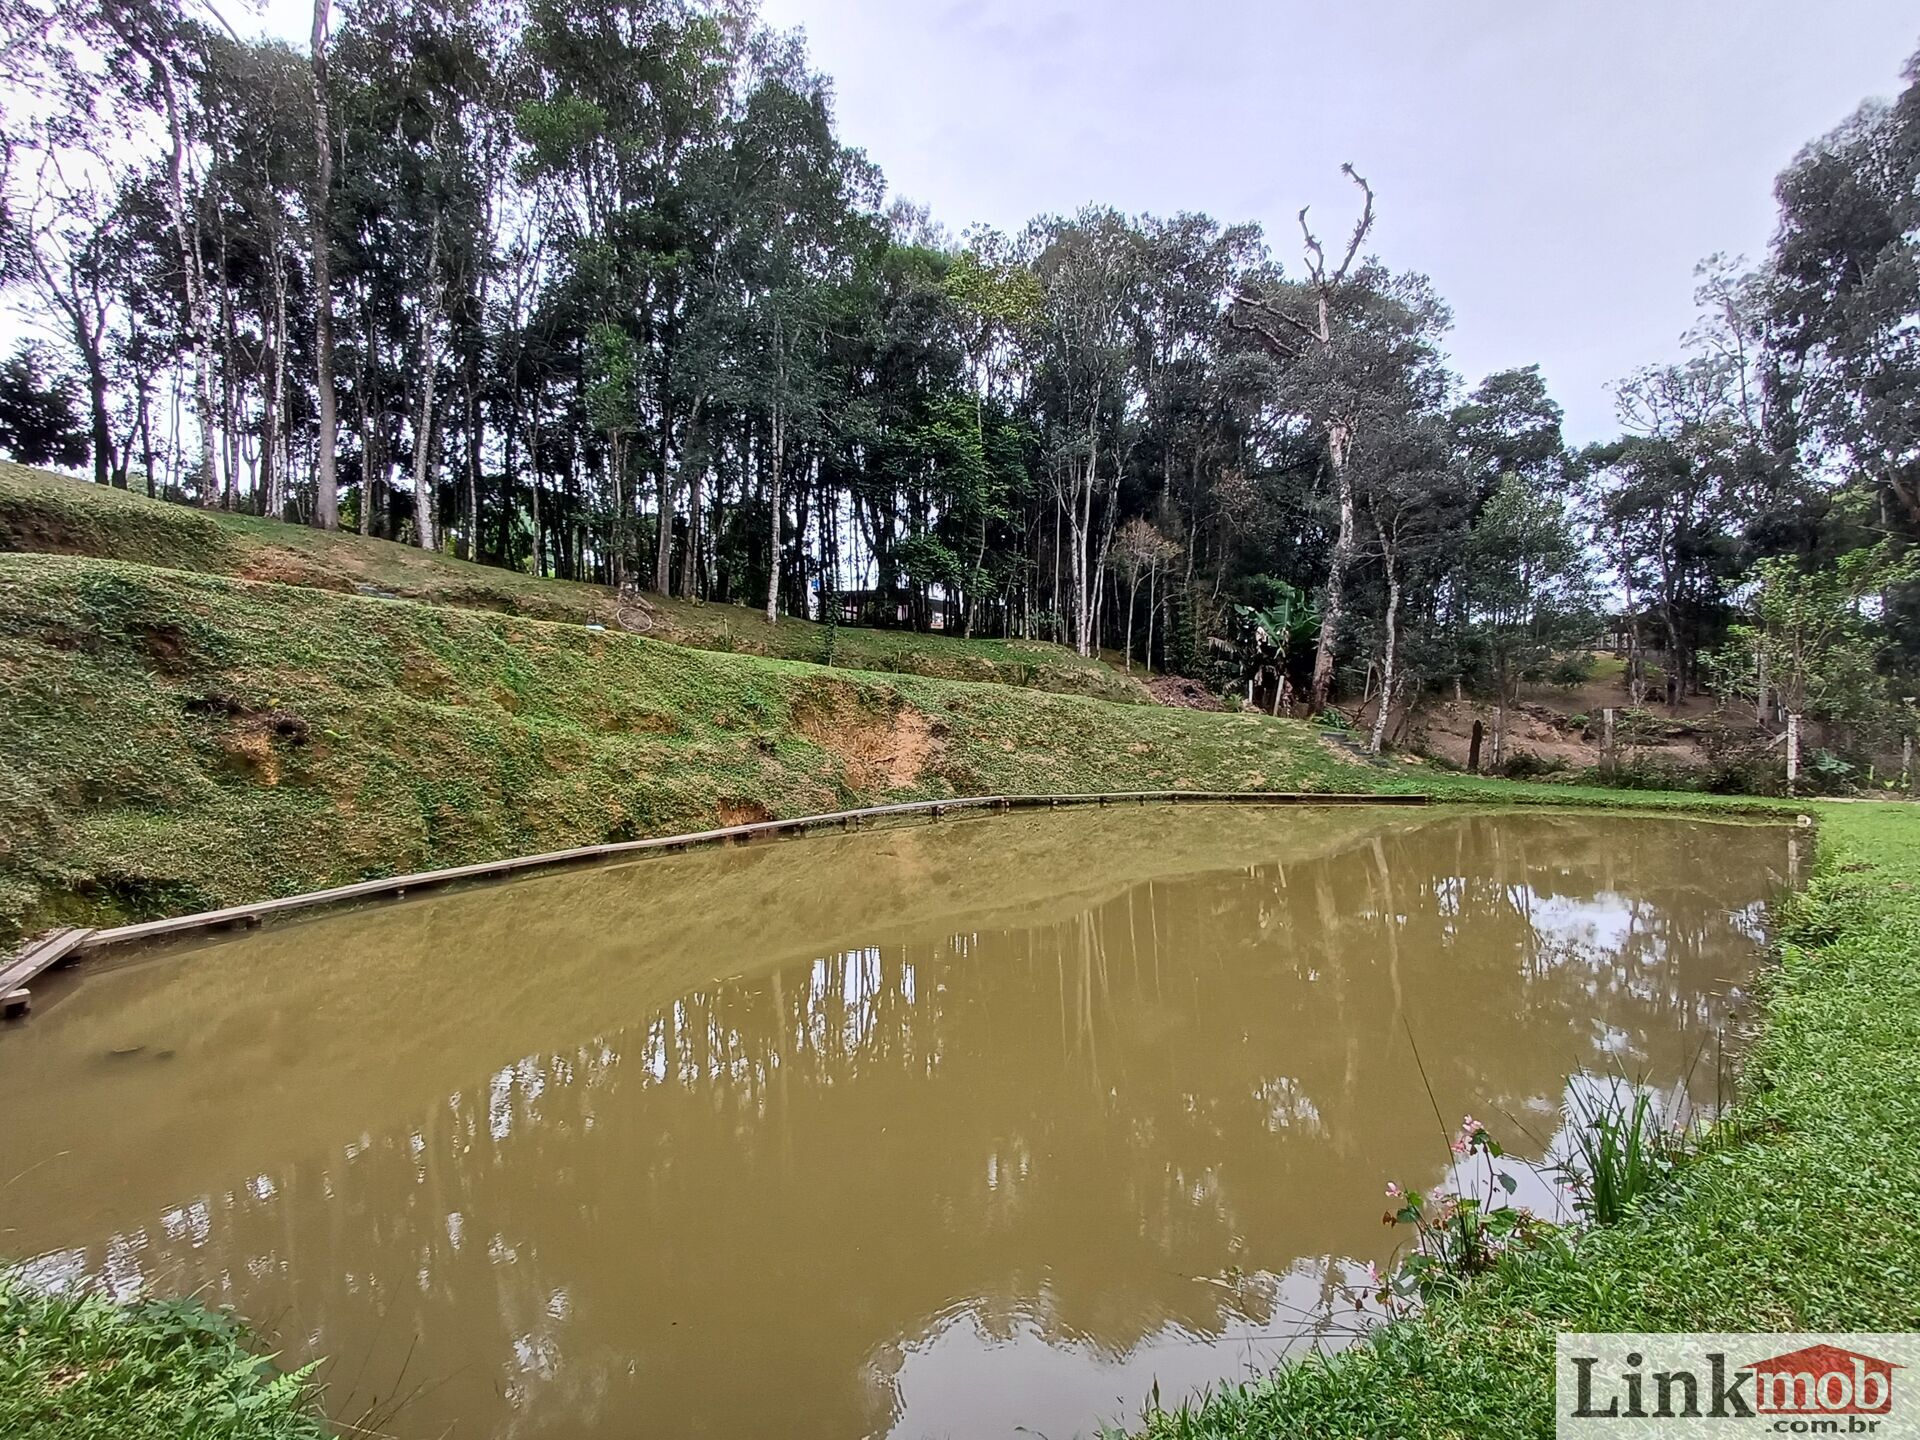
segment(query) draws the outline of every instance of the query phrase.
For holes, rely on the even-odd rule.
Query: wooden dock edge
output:
[[[1269,792],[1147,791],[1056,795],[997,795],[902,803],[736,825],[678,835],[601,844],[378,879],[291,896],[108,929],[77,932],[69,953],[94,955],[107,950],[206,931],[257,926],[266,919],[359,901],[402,897],[410,893],[621,858],[833,827],[855,828],[867,822],[920,815],[935,819],[961,812],[1158,803],[1314,806],[1426,806],[1432,798],[1424,794]]]
[[[72,958],[80,952],[94,932],[78,928],[66,928],[51,932],[31,942],[13,958],[0,963],[0,1017],[13,1018],[26,1015],[31,1005],[30,984],[47,970]]]

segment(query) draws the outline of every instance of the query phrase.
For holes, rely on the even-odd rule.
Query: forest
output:
[[[29,335],[0,366],[0,451],[172,501],[371,535],[517,571],[853,624],[1044,640],[1201,680],[1238,704],[1317,717],[1343,706],[1378,752],[1423,701],[1474,694],[1505,710],[1523,686],[1579,683],[1602,651],[1620,658],[1623,707],[1716,714],[1741,785],[1814,764],[1856,778],[1912,737],[1920,634],[1920,55],[1894,101],[1869,101],[1778,176],[1778,228],[1764,256],[1702,261],[1696,321],[1674,348],[1617,384],[1618,437],[1575,449],[1538,366],[1467,378],[1449,367],[1449,307],[1428,280],[1373,258],[1394,206],[1353,156],[1346,214],[1307,213],[1284,235],[1197,214],[1131,216],[1100,206],[1036,218],[1017,234],[948,224],[900,198],[835,124],[830,79],[742,0],[316,0],[308,47],[238,38],[217,13],[163,0],[0,0],[0,282]],[[1801,720],[1821,747],[1801,761]]]

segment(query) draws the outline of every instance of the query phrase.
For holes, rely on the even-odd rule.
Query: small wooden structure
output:
[[[47,970],[74,956],[94,932],[86,929],[67,928],[52,932],[28,944],[26,948],[0,968],[0,1015],[10,1018],[25,1015],[31,1007],[30,984]]]

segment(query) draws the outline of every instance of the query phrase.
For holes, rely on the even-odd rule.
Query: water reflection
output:
[[[563,876],[316,921],[85,979],[0,1044],[6,1179],[0,1251],[37,1256],[41,1273],[208,1293],[267,1324],[290,1358],[327,1354],[332,1412],[394,1433],[481,1436],[1010,1434],[1018,1424],[1058,1437],[1132,1410],[1156,1380],[1167,1393],[1269,1362],[1291,1344],[1345,1341],[1355,1276],[1392,1244],[1378,1222],[1385,1181],[1432,1185],[1448,1167],[1407,1037],[1450,1116],[1470,1110],[1509,1136],[1553,1134],[1568,1072],[1613,1070],[1712,1089],[1708,1044],[1753,956],[1788,847],[1778,829],[1546,814],[1494,817],[1158,810],[1002,819],[771,846]]]

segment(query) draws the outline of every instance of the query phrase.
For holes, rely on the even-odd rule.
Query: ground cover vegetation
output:
[[[1279,236],[1201,215],[1130,216],[1096,206],[1007,232],[951,230],[898,198],[834,122],[830,88],[796,36],[770,31],[747,6],[682,0],[319,3],[306,48],[242,39],[170,0],[76,7],[7,0],[0,278],[40,336],[0,366],[0,445],[22,462],[78,466],[101,484],[297,527],[349,528],[512,574],[597,582],[623,594],[729,602],[830,623],[824,654],[859,624],[1061,644],[1195,677],[1253,707],[1317,715],[1342,706],[1372,749],[1419,742],[1422,701],[1474,695],[1491,704],[1484,768],[1540,769],[1505,723],[1523,686],[1577,680],[1597,641],[1620,656],[1619,702],[1715,714],[1719,784],[1780,789],[1803,720],[1806,785],[1890,775],[1913,716],[1916,587],[1906,555],[1920,522],[1914,316],[1920,312],[1920,86],[1864,107],[1781,174],[1777,238],[1759,262],[1708,259],[1683,354],[1622,379],[1618,439],[1574,452],[1536,367],[1464,379],[1446,364],[1447,305],[1426,280],[1369,258],[1393,204],[1350,167],[1352,209]]]

